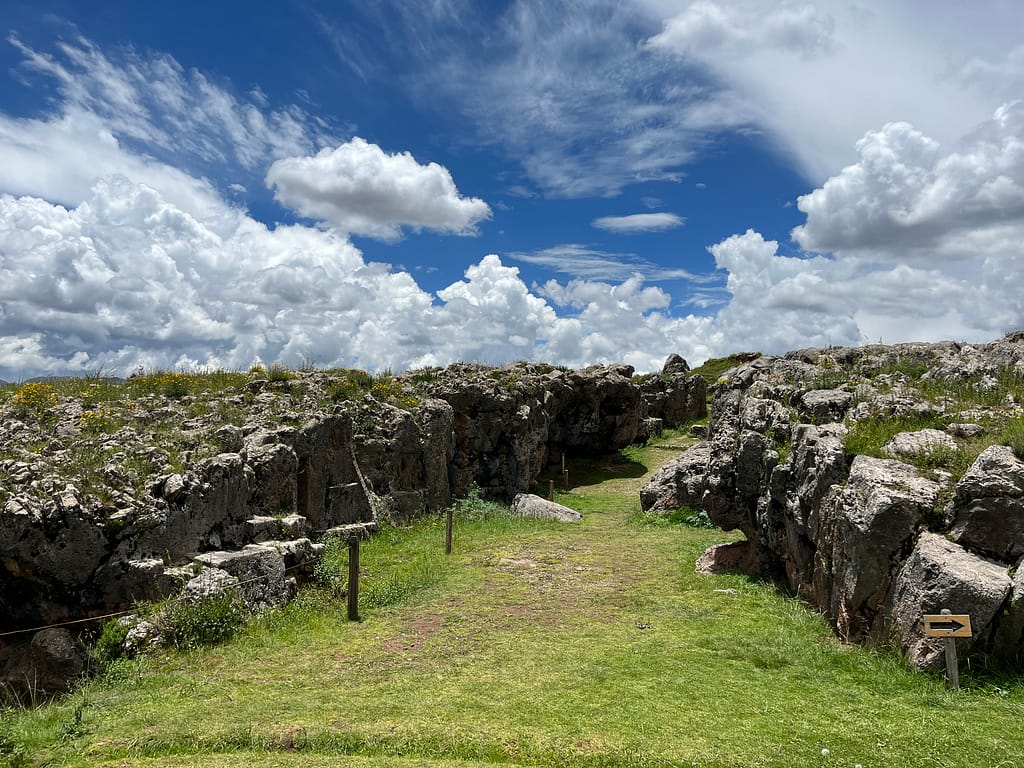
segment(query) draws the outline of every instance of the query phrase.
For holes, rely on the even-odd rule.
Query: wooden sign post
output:
[[[958,662],[955,642],[955,638],[972,636],[971,622],[969,614],[952,614],[949,609],[943,609],[940,614],[923,615],[923,622],[924,634],[929,637],[943,637],[947,671],[947,677],[950,687],[956,691],[959,687],[959,681]]]

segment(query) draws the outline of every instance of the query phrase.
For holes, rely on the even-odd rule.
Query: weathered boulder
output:
[[[805,392],[800,399],[799,408],[802,419],[816,423],[840,421],[852,405],[854,398],[852,393],[844,390],[834,389],[818,389]]]
[[[795,427],[793,435],[791,461],[798,518],[804,525],[832,486],[844,482],[849,471],[843,441],[847,429],[840,424],[829,424],[818,426],[802,424]]]
[[[755,575],[759,569],[754,549],[748,540],[710,546],[699,558],[695,565],[695,572],[708,575],[713,575],[729,573],[739,573]]]
[[[202,461],[196,469],[194,478],[187,481],[187,491],[176,494],[181,500],[138,517],[124,533],[131,541],[137,558],[167,558],[179,562],[192,553],[233,543],[240,544],[244,538],[244,524],[248,514],[247,503],[251,485],[252,471],[239,453],[222,453]]]
[[[274,516],[294,513],[297,508],[297,488],[298,458],[293,448],[282,443],[254,445],[246,451],[245,461],[252,469],[251,487],[247,504],[250,515]]]
[[[956,485],[954,498],[950,510],[952,522],[951,538],[963,546],[1011,564],[1024,555],[1024,465],[1008,446],[991,446],[982,452]]]
[[[894,581],[892,605],[892,620],[908,662],[920,669],[941,666],[943,658],[943,640],[924,636],[921,621],[923,614],[939,614],[944,608],[956,613],[970,613],[974,637],[957,639],[958,652],[966,654],[975,643],[983,642],[993,619],[1003,606],[1013,587],[1006,566],[971,553],[941,535],[927,532],[921,534],[912,552],[902,566]]]
[[[689,365],[685,359],[676,353],[670,353],[665,362],[662,369],[662,374],[667,375],[688,374],[690,370]]]
[[[742,428],[755,431],[780,441],[789,437],[790,430],[791,410],[781,403],[774,400],[757,397],[745,397],[740,404],[740,423]]]
[[[235,576],[222,569],[215,567],[207,567],[187,582],[183,587],[180,594],[181,599],[188,603],[197,603],[219,595],[228,590],[238,587],[240,580]]]
[[[454,451],[452,407],[444,401],[434,399],[424,402],[415,412],[385,404],[360,405],[355,417],[359,432],[353,446],[359,466],[366,468],[365,475],[369,485],[396,519],[409,519],[446,505],[451,497],[447,467]]]
[[[971,438],[976,437],[984,433],[984,427],[978,424],[970,423],[955,422],[948,425],[946,431],[955,437],[966,438]]]
[[[659,419],[662,423],[662,427],[674,427],[702,417],[706,414],[707,385],[702,376],[690,374],[687,362],[677,354],[672,354],[666,361],[660,374],[644,377],[640,382],[640,390],[642,398],[642,416],[646,419]],[[657,431],[645,431],[647,436],[657,435]]]
[[[705,442],[694,445],[656,471],[651,478],[640,490],[641,507],[644,511],[666,513],[684,507],[699,508],[705,491],[705,479],[707,474],[711,448],[709,444]]]
[[[579,522],[583,516],[577,511],[565,506],[532,494],[518,494],[513,501],[511,509],[513,515],[526,518],[564,522]]]
[[[886,633],[884,606],[888,597],[894,572],[911,547],[919,522],[934,506],[939,490],[938,484],[921,477],[914,468],[897,461],[858,456],[854,459],[846,486],[835,486],[823,500],[817,513],[813,515],[812,536],[816,545],[815,572],[816,602],[833,618],[841,635],[852,640],[872,635],[880,640]]]
[[[49,583],[66,588],[80,587],[90,579],[99,565],[110,553],[110,545],[100,521],[76,507],[70,507],[56,499],[45,505],[38,505],[28,498],[15,495],[8,499],[0,514],[0,558],[8,570],[16,569],[18,575],[41,584]]]
[[[882,448],[882,452],[894,458],[925,456],[941,451],[955,451],[958,447],[956,440],[946,432],[930,428],[916,431],[896,433]]]
[[[186,579],[179,568],[169,567],[159,558],[148,558],[136,560],[126,560],[114,557],[98,569],[94,579],[96,589],[102,597],[103,604],[111,606],[128,606],[143,601],[158,601],[174,594],[179,590]]]
[[[0,702],[27,705],[68,692],[75,680],[85,673],[87,661],[87,654],[83,645],[65,628],[49,628],[37,632],[29,643],[0,649]]]

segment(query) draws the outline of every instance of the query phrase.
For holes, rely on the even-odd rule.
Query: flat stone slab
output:
[[[950,434],[936,429],[924,429],[918,431],[898,433],[887,443],[882,447],[882,452],[893,457],[909,457],[921,455],[927,455],[939,450],[956,450],[958,446],[956,441]]]
[[[512,508],[512,514],[520,517],[545,520],[553,520],[561,522],[579,522],[582,518],[581,513],[570,508],[533,494],[519,494],[514,497]]]

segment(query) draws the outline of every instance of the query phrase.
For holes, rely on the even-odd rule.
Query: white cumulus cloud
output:
[[[765,3],[726,4],[704,0],[699,0],[665,22],[663,31],[648,40],[649,45],[688,54],[746,56],[760,49],[770,49],[796,53],[808,58],[827,52],[834,46],[832,18],[811,4],[784,3],[774,7]]]
[[[1003,237],[1005,251],[1018,249],[1024,229],[1024,102],[1014,102],[998,108],[993,117],[948,150],[907,123],[891,123],[868,133],[856,144],[860,161],[846,167],[821,187],[798,199],[798,208],[807,215],[807,223],[794,230],[794,237],[804,248],[819,251],[876,249],[909,258],[975,260],[978,256],[971,242],[986,232]]]
[[[334,148],[325,148],[313,156],[284,158],[275,162],[267,172],[266,182],[279,202],[306,217],[322,221],[344,232],[384,239],[398,239],[404,226],[417,230],[424,228],[463,235],[475,234],[477,223],[491,217],[490,208],[482,199],[461,197],[448,170],[437,163],[419,164],[409,152],[387,154],[378,146],[357,137]]]

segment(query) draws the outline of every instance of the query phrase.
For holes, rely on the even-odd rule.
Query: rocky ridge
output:
[[[920,616],[946,609],[971,615],[974,637],[957,641],[959,651],[985,654],[1011,666],[1024,662],[1024,380],[1024,332],[987,344],[941,343],[798,350],[783,357],[761,357],[729,370],[713,386],[708,438],[666,466],[640,491],[643,509],[656,512],[685,507],[701,508],[722,529],[743,531],[745,541],[709,549],[698,566],[707,570],[736,569],[781,581],[828,616],[841,637],[858,642],[885,643],[895,637],[911,664],[923,668],[942,664],[942,641],[924,637]]]
[[[246,595],[251,607],[278,604],[292,593],[287,581],[310,567],[323,547],[318,540],[338,526],[375,522],[379,517],[407,518],[440,509],[477,485],[485,496],[508,499],[531,488],[541,470],[563,456],[616,450],[661,429],[700,417],[706,408],[705,382],[674,355],[660,374],[635,378],[630,366],[596,366],[578,372],[530,362],[498,367],[465,364],[392,376],[349,370],[292,372],[276,368],[203,375],[175,373],[142,374],[123,381],[102,378],[42,381],[0,389],[0,632],[104,614],[178,593],[196,579],[262,579],[265,586]]]

